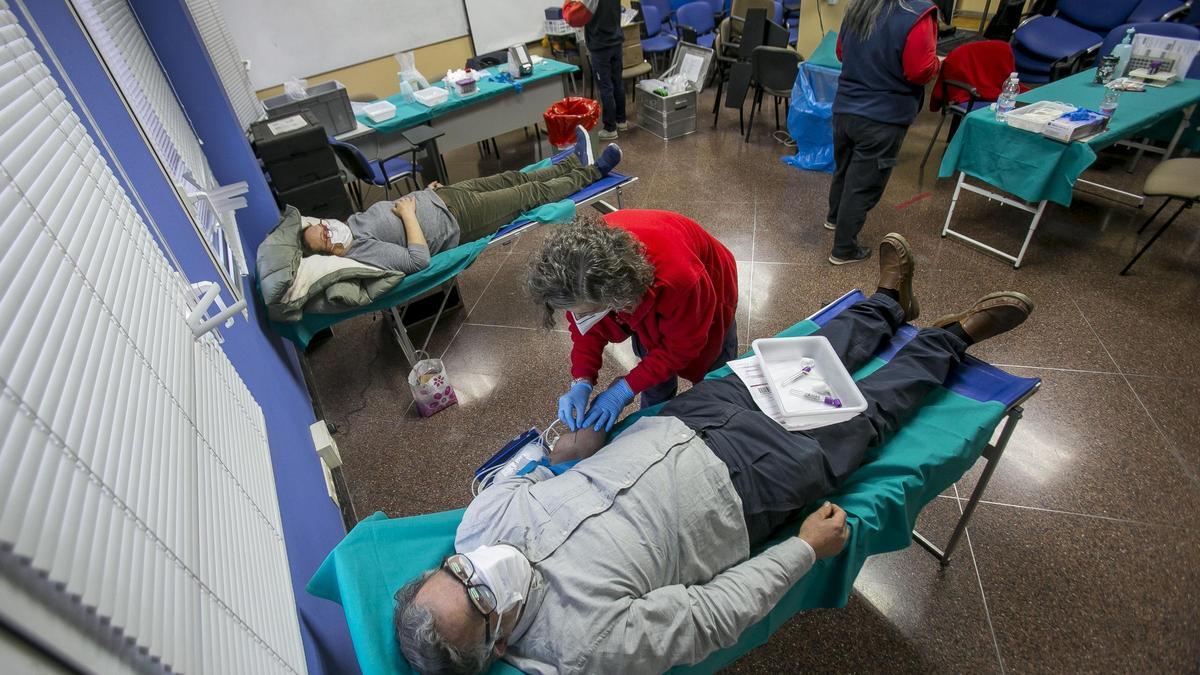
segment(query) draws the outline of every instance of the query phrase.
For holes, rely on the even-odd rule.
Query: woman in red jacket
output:
[[[675,396],[678,375],[695,382],[736,355],[737,333],[734,318],[738,297],[736,264],[730,251],[695,222],[677,213],[649,210],[621,210],[599,218],[582,218],[555,231],[544,243],[541,253],[530,266],[527,287],[533,299],[545,308],[545,326],[553,327],[556,312],[565,311],[573,343],[571,358],[572,387],[559,399],[559,418],[573,431],[585,425],[599,431],[611,429],[624,407],[640,392],[642,408],[654,405]],[[588,404],[607,344],[622,342],[631,336],[640,363]]]

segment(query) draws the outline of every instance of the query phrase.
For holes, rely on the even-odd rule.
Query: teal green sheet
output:
[[[715,672],[764,642],[796,612],[807,609],[845,606],[860,569],[868,556],[898,550],[910,545],[912,528],[921,509],[974,465],[1005,411],[999,402],[982,403],[941,388],[929,395],[920,410],[893,440],[868,455],[863,464],[830,499],[848,512],[852,533],[843,554],[818,562],[763,620],[746,630],[735,646],[714,653],[699,664],[670,671],[690,674]],[[459,510],[391,520],[380,512],[360,522],[330,554],[307,585],[308,593],[342,603],[363,674],[409,673],[391,633],[392,596],[407,580],[434,566],[453,551],[454,534],[463,512]],[[812,334],[819,326],[806,320],[780,333],[781,337]],[[878,359],[855,374],[860,379],[884,364]],[[499,661],[490,673],[518,673],[513,667]],[[641,416],[657,412],[652,408],[625,419],[615,434]],[[717,378],[731,372],[725,367],[709,375]]]
[[[836,54],[836,44],[838,35],[837,31],[828,31],[823,37],[806,62],[807,63],[841,71],[842,65]]]
[[[373,122],[365,115],[357,115],[358,121],[367,126],[385,133],[407,129],[458,109],[483,102],[505,93],[514,91],[515,84],[484,79],[478,82],[478,92],[468,96],[458,96],[452,93],[447,101],[432,108],[416,102],[406,103],[398,93],[384,99],[396,106],[396,114],[393,118],[380,122]],[[544,59],[535,66],[531,76],[518,80],[521,86],[549,78],[579,71],[577,66],[549,59]],[[486,70],[490,73],[506,72],[506,66],[497,66]],[[444,88],[443,83],[439,81],[433,85]]]
[[[472,264],[488,245],[492,237],[486,237],[431,256],[429,267],[418,272],[405,276],[397,286],[371,304],[336,314],[320,314],[306,313],[300,321],[291,323],[269,322],[273,330],[281,336],[293,342],[300,350],[304,350],[317,333],[354,316],[386,310],[425,294],[458,275]],[[522,214],[518,220],[530,220],[541,223],[562,223],[574,220],[576,213],[576,203],[569,198],[557,202],[549,203]],[[551,166],[552,158],[546,158],[538,162],[522,168],[523,173]]]
[[[1075,181],[1095,160],[1097,151],[1151,128],[1168,118],[1179,119],[1178,112],[1200,101],[1200,80],[1184,80],[1164,88],[1149,87],[1143,92],[1125,92],[1120,96],[1118,108],[1107,130],[1084,142],[1062,143],[997,122],[993,111],[986,108],[974,111],[965,118],[945,154],[939,170],[939,177],[950,177],[961,171],[1030,202],[1047,200],[1066,206],[1070,205]],[[1096,110],[1103,96],[1103,87],[1094,83],[1094,69],[1031,90],[1018,97],[1018,101],[1030,103],[1045,100],[1058,101]]]

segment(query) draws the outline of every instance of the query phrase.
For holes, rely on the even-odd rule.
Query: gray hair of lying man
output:
[[[607,225],[596,216],[588,214],[560,227],[547,238],[540,253],[529,265],[526,287],[530,297],[544,308],[543,323],[546,328],[553,328],[557,313],[584,304],[606,307],[619,310],[631,310],[637,306],[654,281],[654,267],[646,258],[642,244],[625,230]]]
[[[423,586],[438,570],[434,568],[401,587],[396,593],[393,620],[395,635],[405,659],[415,672],[425,674],[436,674],[465,675],[486,672],[495,656],[491,647],[483,641],[465,646],[452,645],[438,630],[433,614],[429,609],[415,602],[415,598]]]

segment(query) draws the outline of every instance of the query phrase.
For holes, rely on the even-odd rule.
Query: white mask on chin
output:
[[[464,554],[471,562],[474,567],[478,582],[488,587],[496,597],[497,613],[501,615],[519,607],[526,598],[532,581],[532,568],[528,560],[521,551],[511,545],[501,544],[493,546],[483,546]]]
[[[581,335],[586,334],[591,328],[602,320],[612,310],[606,309],[584,314],[571,313],[577,328]]]

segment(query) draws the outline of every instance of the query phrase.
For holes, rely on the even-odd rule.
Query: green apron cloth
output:
[[[842,67],[841,61],[837,58],[836,47],[837,39],[838,35],[837,31],[828,31],[822,38],[822,39],[806,62],[810,64],[829,68],[840,71]]]
[[[1120,95],[1117,109],[1106,131],[1083,142],[1061,143],[1034,133],[1017,129],[996,121],[994,111],[984,108],[967,115],[946,152],[940,167],[939,178],[951,177],[960,171],[1030,202],[1048,200],[1069,207],[1076,179],[1095,161],[1097,151],[1151,128],[1166,118],[1179,119],[1178,112],[1200,101],[1200,80],[1184,80],[1164,88],[1147,87],[1145,92],[1125,92]],[[1094,68],[1019,95],[1018,101],[1026,104],[1048,99],[1098,111],[1105,89],[1094,83]]]
[[[323,314],[305,313],[300,321],[292,323],[270,322],[272,329],[281,336],[293,342],[299,349],[304,350],[315,335],[321,331],[354,316],[381,311],[399,305],[428,292],[459,274],[471,265],[487,246],[492,237],[485,237],[475,241],[466,243],[431,256],[429,267],[404,277],[397,286],[369,305],[354,308],[338,314]],[[541,223],[562,223],[574,220],[576,213],[576,203],[569,198],[560,201],[542,205],[523,214],[519,220],[529,220]],[[551,163],[551,158],[545,159],[520,169],[527,173],[534,170],[548,167]]]
[[[507,92],[514,91],[516,87],[578,71],[578,66],[549,59],[544,59],[534,66],[532,75],[518,80],[518,84],[495,81],[489,78],[481,79],[478,83],[478,90],[475,94],[459,96],[451,92],[450,97],[447,101],[431,108],[417,102],[405,102],[399,93],[393,95],[385,99],[396,106],[396,114],[393,118],[380,122],[373,122],[365,115],[357,115],[358,122],[384,133],[399,131],[411,128],[457,109],[483,102]],[[507,65],[500,65],[485,70],[490,74],[507,73]],[[432,85],[445,88],[444,82],[438,81]]]
[[[674,668],[671,673],[713,673],[764,642],[795,613],[807,609],[845,606],[855,579],[868,556],[908,547],[919,510],[973,466],[1003,415],[1005,406],[997,402],[978,402],[942,388],[930,393],[917,413],[890,442],[868,453],[862,466],[850,476],[845,485],[827,499],[846,509],[852,533],[842,554],[816,563],[763,620],[747,629],[735,645],[714,653],[696,666]],[[392,632],[393,595],[402,585],[453,552],[455,532],[464,510],[459,510],[391,520],[380,512],[360,522],[328,556],[306,587],[310,594],[342,603],[360,666],[365,675],[412,672],[402,658]],[[780,336],[808,335],[819,329],[816,323],[804,321],[783,331]],[[657,413],[658,407],[638,412],[620,423],[614,435],[640,417]],[[858,380],[884,365],[878,358],[854,375]],[[518,673],[515,668],[499,660],[489,673]],[[726,366],[708,376],[718,378],[731,372]]]

